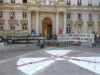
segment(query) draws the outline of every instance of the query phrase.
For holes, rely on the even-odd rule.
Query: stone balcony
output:
[[[94,21],[92,20],[88,20],[87,23],[89,25],[94,25]]]
[[[81,26],[84,22],[81,20],[77,20],[76,22],[75,20],[75,25],[80,24]]]
[[[9,19],[8,22],[10,25],[15,25],[16,24],[17,25],[18,24],[18,20],[14,19]]]
[[[23,19],[19,22],[21,22],[21,24],[28,24],[28,20],[27,19]]]

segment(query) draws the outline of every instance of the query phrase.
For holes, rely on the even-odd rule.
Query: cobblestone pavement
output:
[[[0,75],[67,75],[65,74],[70,75],[100,75],[100,69],[97,67],[100,67],[100,63],[99,59],[100,55],[100,51],[97,50],[100,50],[99,48],[88,47],[80,46],[69,46],[67,47],[60,48],[54,47],[50,47],[43,49],[35,51],[19,56],[14,57],[1,61],[0,62]]]

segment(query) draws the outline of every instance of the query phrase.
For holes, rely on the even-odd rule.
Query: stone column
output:
[[[66,23],[67,19],[67,15],[68,14],[64,13],[64,22],[63,31],[65,35],[66,31],[66,29],[67,21]]]
[[[3,14],[4,20],[5,18],[4,25],[4,30],[10,30],[10,26],[8,21],[9,13],[10,12],[4,12]]]
[[[31,12],[28,12],[28,24],[29,34],[31,34],[32,28],[32,17]]]
[[[88,25],[86,20],[82,21],[84,22],[83,33],[88,33]]]
[[[83,33],[88,33],[88,23],[87,25],[88,18],[88,14],[86,13],[81,14],[84,15],[81,17],[83,17],[82,21],[83,19]]]
[[[99,27],[97,21],[94,21],[94,30],[95,32],[99,32]]]
[[[36,34],[39,35],[39,12],[36,12]]]
[[[59,34],[59,13],[57,11],[56,16],[56,34]]]

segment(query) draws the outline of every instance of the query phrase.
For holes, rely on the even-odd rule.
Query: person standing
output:
[[[3,39],[4,38],[0,36],[0,48],[3,48],[4,46]]]
[[[96,33],[93,31],[94,39],[94,43],[91,44],[93,45],[91,46],[96,47],[96,43],[97,37]]]

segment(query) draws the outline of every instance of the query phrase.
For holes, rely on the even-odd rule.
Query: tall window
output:
[[[92,0],[88,0],[88,6],[92,6]]]
[[[27,18],[27,13],[25,12],[23,12],[23,18]]]
[[[16,13],[12,12],[10,14],[10,19],[14,19],[15,18],[15,14]]]
[[[66,28],[66,33],[71,33],[71,25],[69,23]]]
[[[22,27],[23,30],[27,30],[28,29],[27,24],[23,24]]]
[[[0,31],[4,30],[3,29],[3,25],[4,24],[0,23]]]
[[[67,5],[71,5],[71,0],[67,0]]]
[[[15,3],[15,0],[11,0],[11,3]]]
[[[82,20],[82,14],[80,13],[78,13],[78,20]]]
[[[27,3],[27,0],[23,0],[23,3]]]
[[[92,14],[87,15],[89,16],[89,20],[92,20]]]
[[[94,31],[94,26],[92,24],[88,24],[88,32],[91,33]]]
[[[3,0],[0,0],[0,3],[3,3]]]
[[[77,0],[77,5],[81,5],[81,0]]]
[[[15,26],[14,25],[10,25],[10,30],[15,30]]]
[[[0,12],[0,16],[2,19],[3,14],[4,13]]]
[[[71,17],[71,13],[67,13],[67,19],[70,19]]]

